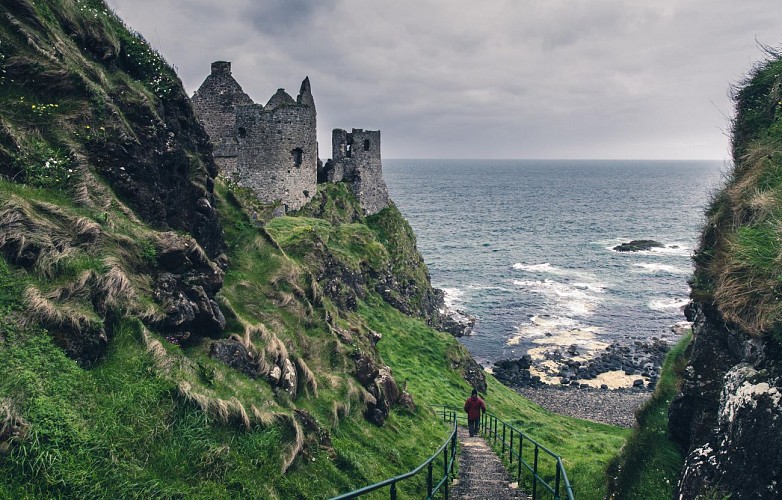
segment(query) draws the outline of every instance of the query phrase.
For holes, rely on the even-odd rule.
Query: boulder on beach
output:
[[[653,248],[664,248],[663,244],[654,240],[634,240],[616,246],[612,249],[619,252],[630,252],[645,251],[650,250]]]

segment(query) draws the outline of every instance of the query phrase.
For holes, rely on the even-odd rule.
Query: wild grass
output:
[[[782,342],[782,211],[782,83],[782,57],[768,48],[768,59],[758,64],[743,82],[734,89],[737,113],[733,126],[733,168],[722,191],[715,195],[707,212],[708,217],[700,247],[696,254],[696,268],[692,296],[706,303],[714,303],[724,319],[750,335],[772,335]]]
[[[568,475],[578,498],[602,499],[606,492],[605,469],[608,462],[620,449],[629,433],[626,429],[556,415],[527,400],[487,375],[488,388],[486,398],[488,410],[527,433],[563,458]],[[406,317],[388,305],[372,302],[359,311],[366,317],[371,328],[385,333],[378,345],[398,381],[405,384],[419,407],[442,404],[460,408],[472,388],[449,365],[449,360],[458,356],[459,346],[450,335],[432,330],[417,320]]]
[[[691,335],[686,335],[667,354],[658,384],[652,397],[637,413],[638,424],[620,453],[611,463],[609,470],[612,499],[641,500],[652,498],[671,498],[679,476],[684,459],[682,449],[670,439],[668,428],[668,409],[679,388],[687,361],[685,350],[691,340]]]

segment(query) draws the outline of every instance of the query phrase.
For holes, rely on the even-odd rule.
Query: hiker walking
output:
[[[473,389],[470,397],[465,401],[464,410],[467,414],[468,418],[468,426],[469,434],[471,437],[478,434],[480,420],[482,413],[485,413],[486,409],[484,401],[479,397],[476,389]]]

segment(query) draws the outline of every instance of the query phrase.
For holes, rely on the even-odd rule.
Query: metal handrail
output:
[[[525,434],[514,426],[503,421],[493,414],[488,412],[483,414],[480,427],[481,432],[487,440],[492,440],[495,448],[500,447],[500,457],[504,459],[507,448],[508,460],[511,470],[515,456],[517,465],[515,475],[517,482],[522,483],[522,467],[532,474],[532,500],[538,500],[538,483],[553,495],[554,500],[561,500],[560,492],[563,488],[566,500],[574,500],[574,494],[562,461],[561,457]],[[427,466],[427,484],[426,499],[430,500],[443,487],[444,499],[449,499],[448,479],[452,477],[456,451],[457,424],[461,420],[466,420],[455,407],[435,406],[437,414],[441,414],[444,420],[453,422],[453,430],[445,441],[432,456],[410,472],[334,497],[330,500],[343,500],[355,498],[390,485],[390,499],[396,500],[397,496],[396,484],[417,474]],[[539,473],[539,455],[541,450],[556,461],[554,486],[550,485]],[[443,476],[434,486],[433,481],[433,462],[442,451],[443,453]],[[525,441],[533,446],[533,463],[531,464],[524,460],[523,451]],[[518,452],[514,447],[514,437],[518,438]],[[499,438],[500,445],[496,444]],[[450,454],[448,447],[450,442]]]
[[[443,487],[444,499],[449,499],[448,479],[452,477],[456,454],[458,412],[443,409],[443,420],[453,421],[453,429],[441,446],[425,461],[409,472],[385,480],[332,498],[331,500],[343,500],[356,498],[390,485],[390,500],[397,500],[397,483],[414,476],[427,466],[427,478],[426,499],[431,500],[438,491]],[[442,451],[443,453],[443,476],[435,485],[433,481],[434,468],[433,462]]]
[[[560,491],[564,488],[565,499],[574,500],[574,494],[562,461],[561,457],[525,434],[514,426],[503,421],[493,414],[488,412],[483,414],[481,421],[481,432],[488,440],[492,440],[495,448],[500,448],[500,457],[504,459],[507,449],[509,466],[513,469],[514,456],[517,462],[515,474],[517,482],[522,483],[522,466],[532,474],[532,499],[536,500],[538,496],[538,484],[545,488],[557,500],[561,499]],[[541,450],[556,461],[554,485],[550,485],[539,473],[539,455]],[[523,453],[525,440],[533,446],[533,463],[531,464],[524,460]],[[518,441],[518,452],[514,447],[514,436]]]

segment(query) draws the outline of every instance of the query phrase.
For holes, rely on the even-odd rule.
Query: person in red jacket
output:
[[[477,390],[473,389],[470,397],[465,402],[464,407],[464,411],[467,412],[469,434],[471,437],[479,433],[479,426],[481,414],[486,412],[486,407],[484,402],[477,394]]]

